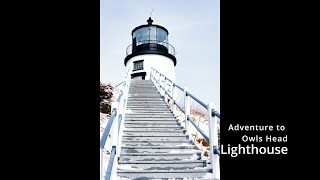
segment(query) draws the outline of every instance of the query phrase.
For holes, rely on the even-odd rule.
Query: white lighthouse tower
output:
[[[132,44],[127,47],[126,54],[127,55],[124,61],[124,65],[126,66],[126,73],[130,74],[131,78],[132,79],[150,80],[151,67],[163,73],[166,77],[175,82],[176,81],[175,68],[176,64],[175,51],[174,47],[168,43],[168,30],[162,26],[154,24],[150,16],[148,20],[147,19],[148,24],[142,25],[137,27],[132,30]]]

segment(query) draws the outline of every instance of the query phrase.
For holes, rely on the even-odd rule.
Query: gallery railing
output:
[[[138,41],[136,42],[136,46],[133,46],[133,44],[129,45],[126,50],[126,56],[133,54],[133,53],[145,50],[154,51],[162,51],[172,55],[175,56],[176,52],[175,53],[175,48],[170,44],[162,41],[154,40],[146,40],[142,41]]]

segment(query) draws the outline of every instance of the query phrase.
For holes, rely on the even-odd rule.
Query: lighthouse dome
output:
[[[168,30],[164,27],[159,25],[153,24],[152,25],[153,20],[149,17],[148,21],[147,19],[148,24],[145,24],[137,27],[133,29],[131,34],[132,36],[132,44],[127,47],[126,54],[127,58],[126,56],[124,63],[126,66],[127,61],[131,58],[137,55],[148,54],[156,54],[163,55],[171,59],[174,63],[175,66],[176,64],[175,51],[174,47],[170,44],[168,42],[168,34],[169,34]]]
[[[167,77],[171,80],[175,81],[175,67],[177,63],[175,55],[175,49],[169,42],[168,36],[169,32],[165,27],[159,25],[153,24],[153,21],[150,17],[147,21],[148,23],[137,27],[133,29],[131,33],[132,37],[132,44],[127,47],[126,52],[126,56],[124,60],[124,64],[126,67],[126,72],[130,75],[132,79],[141,79],[148,80],[150,77],[151,69],[153,68],[163,73]]]

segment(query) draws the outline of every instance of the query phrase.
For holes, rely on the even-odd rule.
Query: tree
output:
[[[100,82],[100,112],[102,113],[111,114],[111,99],[113,95],[113,86],[112,88],[111,84],[105,84]]]

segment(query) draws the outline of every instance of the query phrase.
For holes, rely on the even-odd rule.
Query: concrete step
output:
[[[164,113],[160,112],[158,113],[139,113],[141,114],[133,113],[126,113],[126,118],[163,118],[174,117],[176,116],[172,113]]]
[[[170,119],[163,119],[165,118],[161,119],[153,119],[153,120],[149,118],[150,119],[146,119],[132,118],[126,118],[126,122],[138,122],[142,121],[155,122],[174,122],[178,121],[178,120],[174,118]]]
[[[139,106],[141,107],[137,106],[130,106],[130,109],[128,106],[127,109],[143,110],[170,110],[166,104],[165,104],[160,106],[154,105],[152,106],[154,107],[150,106],[152,107],[148,106]]]
[[[140,146],[130,146],[122,145],[121,148],[123,150],[131,150],[146,149],[163,150],[171,150],[169,151],[175,150],[180,151],[186,149],[196,149],[196,147],[195,146],[188,143],[181,143],[183,144],[178,144],[174,146],[170,145],[171,146],[167,146],[165,145],[160,147],[156,146],[147,146],[147,145],[142,147]]]
[[[135,92],[133,91],[140,92],[145,92],[143,91],[150,92],[157,92],[157,89],[155,87],[149,86],[151,87],[131,87],[129,90],[129,92]]]
[[[135,86],[143,85],[142,86],[144,85],[147,86],[151,86],[154,84],[151,82],[141,82],[143,83],[137,82],[131,82],[130,85],[130,87]]]
[[[173,116],[173,114],[170,110],[160,111],[147,111],[149,110],[144,111],[138,110],[127,109],[126,114],[141,116],[142,115],[167,115],[172,114]]]
[[[135,118],[135,119],[139,118],[143,119],[158,118],[164,118],[162,119],[171,118],[176,118],[176,116],[170,111],[140,111],[128,109],[126,111],[126,118]]]
[[[135,97],[144,98],[161,98],[161,95],[159,94],[151,95],[153,94],[148,95],[134,94],[128,94],[128,98],[130,99],[134,99]]]
[[[127,108],[127,110],[129,110],[143,113],[144,112],[171,112],[171,111],[170,109],[166,107],[167,108]]]
[[[127,118],[125,119],[131,121],[129,120],[141,121],[139,120],[143,121],[147,121],[145,120],[152,121],[165,121],[178,120],[173,116],[171,117],[157,117],[147,118],[131,117],[125,117]]]
[[[146,148],[142,149],[134,148],[122,148],[121,151],[121,153],[198,153],[200,152],[201,154],[201,151],[194,149],[170,149],[158,148],[150,149]]]
[[[133,103],[129,102],[127,103],[127,107],[132,107],[130,106],[139,107],[161,107],[165,106],[168,107],[166,103],[164,101],[162,102],[163,101],[156,103]]]
[[[201,167],[206,167],[206,161],[202,160],[196,160],[192,161],[179,161],[182,163],[178,163],[175,161],[157,161],[156,163],[153,161],[143,161],[145,162],[137,161],[131,161],[130,163],[126,163],[126,161],[119,161],[119,164],[118,169],[126,169],[131,168],[129,169],[152,170],[176,170],[193,169],[196,167],[200,168]]]
[[[139,128],[141,129],[133,128],[128,128],[124,129],[123,133],[130,132],[137,132],[154,133],[159,133],[161,132],[170,134],[171,133],[176,132],[180,132],[184,133],[186,130],[181,127],[175,128],[160,128],[154,127],[152,128]]]
[[[212,172],[212,169],[204,168],[197,168],[197,169],[177,170],[117,170],[118,177],[123,178],[127,178],[131,180],[135,180],[156,179],[164,179],[168,180],[168,178],[174,179],[176,180],[180,179],[181,180],[185,178],[189,179],[190,178],[197,178],[197,180],[204,179],[208,180],[209,179],[214,179],[209,177],[209,173]]]
[[[132,90],[155,90],[156,91],[157,90],[155,86],[151,85],[132,85],[131,87],[130,85],[129,91]]]
[[[152,156],[192,156],[194,155],[201,156],[201,152],[199,151],[194,151],[196,152],[189,151],[191,152],[181,152],[165,153],[122,153],[119,155],[124,156],[139,156],[137,157],[144,156],[149,156],[147,157]]]
[[[131,109],[127,109],[126,114],[129,115],[143,116],[146,115],[173,115],[172,111],[168,110],[141,110]]]
[[[160,95],[158,92],[154,91],[146,92],[139,91],[135,92],[129,92],[128,96],[129,94],[130,96],[133,95]]]
[[[154,85],[153,82],[139,83],[134,82],[132,83],[131,81],[130,86],[131,88],[131,85],[137,86],[140,85],[147,85],[151,86]]]
[[[166,123],[171,124],[180,124],[180,122],[176,120],[165,120],[167,121],[156,120],[158,121],[144,120],[145,121],[141,120],[137,121],[133,120],[125,120],[125,123],[130,124],[147,124],[145,123],[149,124],[147,123],[154,124],[168,124]]]
[[[161,95],[157,93],[158,94],[153,93],[155,94],[145,94],[135,93],[133,94],[128,94],[128,98],[133,98],[137,97],[142,98],[161,98]]]
[[[148,105],[135,104],[131,105],[133,104],[127,104],[127,107],[128,109],[133,108],[168,108],[168,106],[164,103],[162,104],[146,104]]]
[[[131,88],[129,89],[129,93],[135,93],[133,92],[138,93],[147,92],[147,93],[151,92],[152,93],[156,93],[157,91],[158,90],[154,87],[150,87],[152,88]]]
[[[169,121],[165,122],[152,122],[146,121],[142,121],[140,122],[125,122],[125,125],[155,125],[153,126],[162,125],[179,125],[181,124],[177,121],[178,122],[169,122],[171,121],[167,122]]]
[[[150,98],[144,97],[128,97],[128,102],[139,102],[143,101],[146,102],[144,101],[151,102],[157,102],[162,101],[160,102],[165,102],[163,98],[158,97],[152,98],[148,97]]]
[[[201,154],[192,154],[188,153],[180,154],[166,153],[168,154],[160,156],[151,154],[146,154],[142,156],[124,155],[120,154],[120,161],[179,161],[196,160],[200,160],[201,158]]]
[[[166,105],[165,101],[164,100],[154,101],[148,101],[150,102],[146,101],[131,101],[129,100],[127,104],[129,106],[134,106],[132,105],[136,106],[134,105],[139,106],[155,106],[162,105]]]
[[[155,125],[153,124],[125,124],[125,128],[180,128],[182,129],[182,128],[179,124],[165,125],[161,124],[157,124],[157,126],[155,127]]]
[[[147,110],[149,109],[144,110],[140,109],[142,110],[138,109],[140,110],[134,109],[126,109],[128,110],[127,113],[128,114],[138,114],[136,115],[144,114],[148,115],[149,114],[157,114],[155,113],[162,114],[172,114],[172,111],[168,110],[170,109],[164,110],[160,110],[162,109],[156,110]]]
[[[157,90],[155,86],[136,86],[134,87],[130,87],[129,92],[129,93],[134,92],[141,92],[146,91],[150,92],[149,91],[153,92],[157,92]]]
[[[158,103],[163,102],[165,103],[164,99],[160,98],[148,98],[150,99],[142,98],[128,98],[128,104],[131,103],[138,103],[142,104],[140,103],[147,104],[154,104]]]
[[[171,133],[163,132],[159,132],[155,133],[151,132],[124,132],[123,136],[138,137],[175,137],[173,136],[177,137],[179,137],[177,136],[186,138],[186,135],[181,131],[177,131],[179,132],[169,132]]]
[[[161,137],[150,137],[152,136],[147,137],[131,136],[124,136],[122,140],[128,141],[132,140],[133,141],[171,141],[169,140],[176,141],[182,141],[187,139],[186,136],[173,136],[169,137],[171,136]]]
[[[151,86],[155,85],[151,82],[146,82],[148,83],[130,83],[130,87],[137,86]]]
[[[172,111],[167,107],[163,108],[128,108],[127,106],[128,111],[130,109],[132,111],[143,112],[141,113],[146,112],[157,112],[170,111],[168,112]]]
[[[192,142],[187,140],[183,141],[172,141],[174,140],[166,141],[131,141],[133,140],[127,141],[123,140],[122,143],[125,146],[130,146],[135,147],[139,146],[143,147],[154,146],[159,147],[166,146],[170,146],[175,147],[173,146],[187,145],[194,146],[190,143]]]
[[[145,106],[137,105],[133,105],[129,104],[131,105],[127,105],[127,109],[169,109],[167,105],[166,104],[152,105],[146,105],[148,106],[144,105]]]

